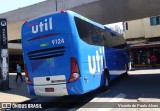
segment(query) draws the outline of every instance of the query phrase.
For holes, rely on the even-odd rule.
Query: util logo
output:
[[[104,63],[104,55],[105,57],[104,50],[104,46],[103,48],[99,48],[99,50],[96,50],[96,54],[91,57],[89,54],[88,59],[88,64],[89,70],[91,74],[95,74],[96,71],[101,72],[102,71],[104,67],[103,68],[104,64],[103,61]]]
[[[46,31],[51,30],[53,29],[52,24],[52,18],[51,17],[48,19],[44,19],[44,21],[43,21],[38,24],[34,26],[32,26],[32,33],[35,34],[39,32],[39,31],[42,32]]]

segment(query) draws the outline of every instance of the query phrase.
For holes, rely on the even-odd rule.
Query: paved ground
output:
[[[9,76],[9,89],[4,91],[2,90],[0,90],[0,102],[22,102],[27,100],[31,100],[30,99],[34,97],[32,95],[31,97],[28,93],[25,80],[25,76],[23,72],[22,74],[23,76],[23,80],[25,81],[21,82],[19,77],[17,83],[15,80],[14,82],[16,75],[16,73],[10,73]]]
[[[125,78],[123,78],[128,80],[126,81],[121,80],[118,82],[122,84],[121,85],[117,85],[113,83],[110,88],[110,90],[111,91],[106,94],[109,99],[113,98],[114,101],[114,91],[115,93],[115,97],[119,96],[119,94],[121,94],[120,96],[126,96],[123,98],[128,98],[130,99],[123,99],[123,102],[125,102],[129,100],[132,102],[138,101],[147,102],[151,102],[151,100],[154,102],[158,102],[160,101],[159,96],[160,98],[159,93],[160,92],[158,89],[158,92],[155,90],[154,89],[158,88],[159,80],[158,78],[160,77],[160,69],[148,69],[142,68],[144,69],[135,69],[131,71],[129,71],[129,77]],[[20,81],[20,77],[17,83],[14,80],[16,76],[16,73],[10,73],[9,75],[10,79],[9,83],[10,89],[5,91],[0,90],[0,102],[24,102],[24,101],[32,99],[37,97],[31,96],[29,95],[27,89],[25,80],[24,82],[22,82]],[[149,82],[151,82],[151,80],[155,86],[150,85]],[[157,97],[156,98],[152,95],[149,94],[159,94],[155,96]],[[134,95],[139,95],[141,96],[134,97],[130,97],[133,96]],[[131,100],[130,98],[137,98],[132,101]],[[131,83],[135,83],[134,81],[138,82],[137,83],[137,85]],[[105,97],[104,101],[108,100],[105,95]],[[25,79],[24,74],[23,72],[23,80]],[[144,86],[147,88],[142,89],[142,86]],[[148,111],[155,111],[155,109],[151,110],[151,109]],[[139,109],[135,109],[135,111],[141,110]],[[110,92],[112,94],[112,96],[110,96]],[[153,89],[151,90],[146,90],[148,89]],[[133,87],[129,89],[129,87]],[[119,91],[121,92],[117,92],[117,90]],[[159,108],[156,110],[160,110]],[[154,75],[154,76],[152,75],[153,73]],[[144,78],[141,77],[145,76],[144,77]],[[144,93],[142,93],[142,92],[146,92]],[[100,99],[103,100],[103,98]],[[147,99],[146,97],[147,94]],[[147,111],[149,110],[144,110]],[[140,94],[140,90],[141,92]],[[149,99],[148,97],[149,95]],[[128,108],[124,108],[126,109]],[[87,110],[89,110],[88,108]],[[116,110],[118,111],[118,109]],[[121,111],[120,109],[119,111]],[[125,111],[127,110],[123,110]],[[149,76],[146,76],[147,75]],[[127,85],[126,83],[127,82]]]
[[[160,91],[159,87],[160,79],[160,69],[143,69],[139,70],[135,70],[129,71],[129,76],[119,79],[115,81],[110,85],[109,90],[96,97],[94,97],[91,101],[80,108],[76,111],[160,111]],[[92,102],[98,103],[99,105],[98,107],[94,106],[90,106],[93,104]],[[118,102],[118,106],[116,103],[113,102]],[[127,105],[123,107],[122,105]],[[109,108],[106,107],[110,106],[109,107]],[[117,108],[112,108],[115,107]]]

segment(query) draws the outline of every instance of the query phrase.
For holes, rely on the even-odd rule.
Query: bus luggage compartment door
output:
[[[34,80],[33,80],[36,85],[34,87],[35,93],[36,95],[49,96],[59,96],[68,95],[67,89],[66,86],[66,80],[65,75],[60,75],[58,76],[54,76],[38,77],[34,78]]]

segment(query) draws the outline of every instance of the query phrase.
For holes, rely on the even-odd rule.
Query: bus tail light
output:
[[[71,74],[68,82],[73,82],[77,80],[80,76],[80,73],[78,65],[76,58],[71,58]]]
[[[67,12],[64,10],[59,11],[62,13],[63,13]]]
[[[28,23],[26,22],[28,21],[24,21],[24,24]]]
[[[24,69],[26,78],[26,82],[29,84],[33,84],[31,81],[29,77],[27,67],[25,63],[24,65]]]

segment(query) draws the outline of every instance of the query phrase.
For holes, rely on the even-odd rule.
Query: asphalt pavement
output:
[[[25,76],[24,73],[22,73],[23,81],[22,83],[19,77],[16,83],[16,80],[15,82],[16,74],[17,73],[9,73],[9,89],[7,90],[2,90],[1,88],[0,93],[0,102],[16,102],[20,103],[18,102],[23,102],[31,99],[35,97],[34,96],[30,96],[28,92],[27,87],[25,80]]]
[[[119,98],[119,95],[124,97],[125,98],[130,101],[132,101],[133,98],[133,102],[138,101],[146,102],[149,101],[159,102],[160,100],[160,94],[159,96],[160,91],[158,87],[159,87],[160,69],[141,68],[134,68],[133,70],[128,72],[129,74],[130,75],[126,78],[124,78],[112,83],[109,89],[110,92],[104,93],[105,94],[106,94],[105,96],[102,94],[100,98],[100,102],[103,99],[103,100],[108,101],[107,97],[110,99],[118,96]],[[4,91],[2,90],[0,90],[0,103],[8,102],[17,103],[25,102],[25,101],[37,99],[37,101],[40,101],[41,98],[37,98],[37,96],[30,96],[28,92],[27,87],[25,80],[25,76],[22,72],[23,78],[24,81],[22,83],[19,77],[17,82],[15,81],[16,73],[9,73],[9,89]],[[103,96],[106,98],[102,98]]]

